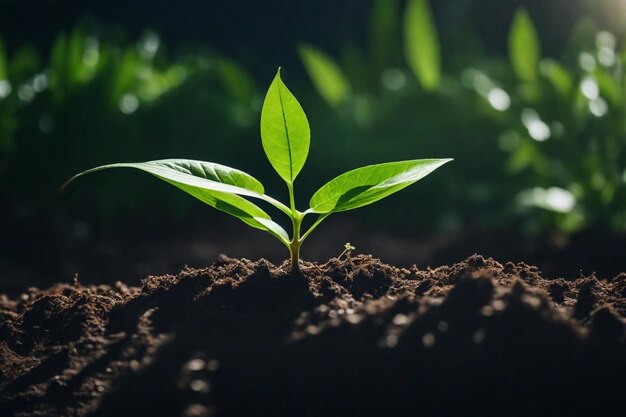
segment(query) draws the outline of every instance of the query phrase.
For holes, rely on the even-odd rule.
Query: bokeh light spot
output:
[[[130,93],[123,95],[120,99],[119,106],[122,113],[127,114],[132,114],[138,109],[139,105],[139,101],[136,95]]]
[[[399,90],[403,88],[406,84],[406,76],[402,70],[395,68],[388,68],[382,73],[381,80],[384,87],[390,90]]]
[[[495,110],[502,111],[509,109],[511,102],[509,94],[504,90],[500,88],[492,88],[487,95],[487,99],[491,105]]]
[[[592,114],[597,117],[602,117],[607,114],[608,110],[608,105],[606,101],[601,97],[599,97],[589,102],[589,109],[591,113]]]
[[[581,68],[587,72],[592,72],[595,70],[596,66],[596,61],[593,55],[589,53],[585,52],[584,52],[579,55],[579,64]]]
[[[597,83],[594,79],[590,77],[586,77],[581,83],[580,87],[582,92],[584,96],[590,100],[594,100],[598,98],[599,94],[599,88]]]
[[[0,80],[0,99],[2,99],[6,97],[11,93],[12,89],[11,83],[7,80]]]

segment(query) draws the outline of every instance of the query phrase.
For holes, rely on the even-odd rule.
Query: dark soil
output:
[[[289,276],[286,263],[277,267],[264,260],[255,262],[222,257],[208,269],[184,269],[180,274],[146,278],[140,287],[59,284],[47,290],[31,289],[16,299],[0,297],[0,416],[266,416],[623,416],[626,385],[626,273],[605,281],[590,275],[573,280],[543,278],[538,268],[473,256],[459,264],[426,270],[394,268],[366,255],[320,264],[304,263],[304,276]]]

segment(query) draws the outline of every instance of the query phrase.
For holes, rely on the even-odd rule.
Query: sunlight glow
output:
[[[550,138],[551,132],[549,126],[541,120],[537,119],[530,122],[529,123],[527,128],[531,137],[537,141],[545,141]]]
[[[612,49],[614,49],[617,43],[616,38],[613,34],[607,31],[600,31],[596,36],[596,45],[598,49],[605,47]]]
[[[487,99],[491,105],[494,109],[499,111],[503,111],[507,110],[510,106],[511,102],[509,94],[504,90],[500,88],[494,88],[489,91],[487,95]]]
[[[599,96],[599,87],[597,83],[594,79],[590,77],[586,77],[582,82],[580,87],[582,92],[584,96],[590,100],[596,100]]]
[[[129,93],[127,93],[120,98],[119,106],[122,113],[127,114],[132,114],[138,109],[139,105],[139,101],[136,95]]]
[[[542,142],[548,140],[551,136],[552,133],[550,127],[544,122],[540,118],[537,112],[533,109],[528,108],[523,110],[522,115],[522,122],[526,127],[531,138],[537,141]]]
[[[595,70],[596,66],[596,61],[594,57],[594,56],[589,53],[585,52],[584,52],[579,55],[579,64],[581,68],[587,72],[592,72]]]
[[[11,93],[12,89],[11,83],[7,80],[0,80],[0,99],[2,99],[6,97]]]
[[[151,33],[146,34],[139,46],[140,53],[146,58],[150,58],[154,57],[159,48],[160,44],[160,40],[157,34],[153,32],[149,32]]]
[[[18,91],[18,95],[19,99],[25,102],[31,102],[35,95],[35,91],[33,87],[28,84],[24,84],[19,87]]]
[[[90,36],[85,39],[85,45],[83,55],[83,64],[90,67],[94,67],[97,65],[99,58],[99,41],[96,37]]]
[[[383,73],[381,77],[383,86],[390,90],[399,90],[405,86],[406,82],[406,76],[402,70],[395,68],[387,68]]]
[[[612,48],[602,47],[598,52],[598,60],[600,64],[606,67],[608,67],[612,66],[616,63],[616,59],[615,52]]]
[[[527,206],[531,206],[562,213],[570,213],[575,207],[576,203],[576,199],[570,191],[559,187],[554,187],[546,188],[536,187],[531,189],[522,191],[518,197],[520,204]]]
[[[608,105],[606,101],[601,97],[599,97],[589,102],[589,109],[591,113],[592,114],[597,117],[602,117],[607,114],[608,110]]]
[[[47,76],[44,74],[37,74],[33,79],[33,83],[32,81],[34,91],[38,93],[41,92],[47,88],[48,82]]]

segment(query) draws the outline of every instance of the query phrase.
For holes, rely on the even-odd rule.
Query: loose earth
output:
[[[82,286],[78,280],[43,290],[32,288],[17,298],[0,295],[0,416],[183,416],[505,416],[623,416],[626,387],[626,272],[606,281],[585,275],[571,279],[542,277],[538,268],[521,263],[501,263],[475,255],[455,265],[423,270],[391,267],[372,257],[363,255],[331,259],[326,264],[303,263],[303,275],[290,275],[288,263],[276,266],[262,259],[256,262],[222,256],[206,269],[185,269],[178,274],[144,278],[141,287],[130,287],[118,281],[114,286]]]

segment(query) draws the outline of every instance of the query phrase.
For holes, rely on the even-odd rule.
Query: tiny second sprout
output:
[[[66,184],[83,175],[110,168],[134,168],[148,173],[182,190],[212,207],[234,216],[248,225],[267,232],[276,238],[290,250],[292,272],[300,272],[299,262],[301,244],[317,226],[331,214],[366,206],[401,190],[428,175],[452,159],[422,159],[391,162],[367,166],[349,171],[329,181],[314,193],[306,210],[300,212],[295,205],[294,181],[304,166],[309,151],[310,141],[310,130],[307,118],[300,104],[281,79],[279,69],[267,92],[262,110],[260,128],[263,149],[269,161],[280,177],[285,181],[289,194],[289,204],[285,204],[267,195],[261,182],[245,172],[217,163],[183,159],[167,159],[138,163],[118,163],[96,167],[75,175]],[[265,201],[284,213],[291,219],[292,232],[291,236],[262,209],[250,200]],[[316,215],[316,219],[306,231],[301,230],[303,219],[309,215]]]
[[[350,258],[352,251],[356,249],[350,242],[348,242],[344,244],[344,250],[337,258],[339,259],[345,254],[347,258]]]

